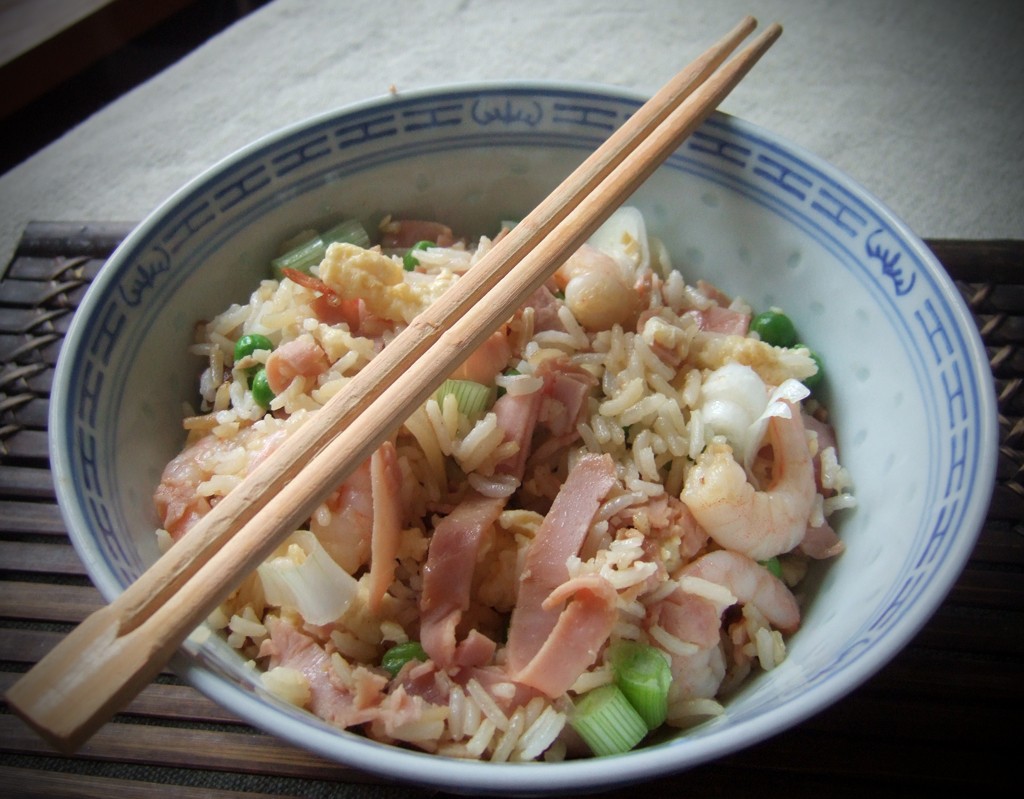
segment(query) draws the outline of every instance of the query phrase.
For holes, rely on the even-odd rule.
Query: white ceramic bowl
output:
[[[716,114],[632,198],[690,280],[703,276],[758,307],[783,306],[827,362],[827,400],[837,426],[842,460],[853,476],[860,508],[845,512],[839,529],[847,552],[812,574],[813,598],[782,666],[753,680],[728,702],[726,715],[688,733],[622,756],[556,764],[504,765],[453,761],[382,745],[334,728],[264,693],[236,653],[218,639],[188,644],[173,664],[187,680],[252,724],[333,759],[392,778],[472,793],[539,793],[603,788],[682,770],[766,738],[833,703],[878,670],[906,644],[939,605],[967,559],[987,509],[994,472],[997,432],[991,373],[976,329],[953,284],[921,241],[872,196],[828,164],[750,123]],[[299,229],[344,216],[371,218],[386,212],[445,220],[464,232],[491,232],[497,220],[522,216],[638,107],[643,98],[619,90],[585,85],[507,83],[457,86],[375,99],[283,129],[228,157],[179,191],[131,234],[98,275],[72,322],[61,355],[52,398],[51,448],[59,502],[75,546],[101,592],[110,600],[157,558],[151,495],[162,468],[181,446],[180,403],[193,395],[198,364],[186,351],[193,323],[249,296],[278,243]]]

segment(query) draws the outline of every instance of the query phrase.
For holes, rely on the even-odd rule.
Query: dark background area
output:
[[[8,98],[0,109],[0,174],[5,173],[126,92],[149,79],[243,17],[267,4],[271,0],[114,0],[85,20],[56,34],[32,51],[0,66],[0,94]]]

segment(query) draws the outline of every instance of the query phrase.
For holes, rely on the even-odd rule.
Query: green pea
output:
[[[427,662],[427,656],[421,644],[415,641],[410,641],[393,646],[385,652],[380,665],[393,677],[397,676],[406,663],[413,661]]]
[[[751,319],[750,328],[751,332],[756,332],[762,340],[771,345],[782,347],[790,347],[796,340],[796,332],[792,321],[782,312],[775,310],[769,310],[758,314]]]
[[[236,362],[251,355],[258,350],[273,350],[273,343],[265,336],[258,334],[247,334],[240,337],[237,341],[234,348],[234,359]]]
[[[269,408],[271,402],[275,396],[269,385],[265,368],[260,367],[252,377],[250,385],[254,401],[265,409]]]
[[[419,262],[418,258],[414,252],[427,249],[436,246],[434,242],[423,240],[413,245],[403,256],[403,264],[405,271],[414,271]]]
[[[806,378],[802,382],[807,388],[813,391],[816,387],[820,385],[824,378],[824,365],[821,357],[818,353],[811,349],[807,348],[811,358],[817,366],[816,373]],[[806,347],[806,345],[795,345],[798,347]]]

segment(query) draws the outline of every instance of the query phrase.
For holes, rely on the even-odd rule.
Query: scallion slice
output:
[[[346,242],[365,248],[370,246],[369,235],[361,223],[356,220],[346,220],[324,232],[307,240],[275,259],[271,263],[275,279],[282,279],[286,268],[294,269],[308,274],[311,268],[321,262],[329,245],[336,242]]]
[[[596,688],[586,693],[574,703],[575,707],[570,723],[596,756],[603,756],[623,753],[633,749],[646,735],[649,728],[617,685],[611,683]]]
[[[783,574],[780,561],[779,561],[778,557],[773,557],[763,561],[758,561],[760,565],[767,569],[772,575],[779,579],[783,579]]]
[[[455,396],[459,411],[472,421],[481,418],[494,401],[495,395],[494,387],[485,385],[474,381],[453,379],[446,379],[435,393],[434,398],[443,407],[445,397],[450,394]]]
[[[668,709],[668,694],[672,679],[670,666],[665,656],[656,647],[632,641],[623,640],[611,645],[605,659],[612,665],[616,684],[643,720],[650,731],[664,723]]]

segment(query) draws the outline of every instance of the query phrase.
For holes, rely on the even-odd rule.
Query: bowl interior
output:
[[[801,338],[824,356],[828,382],[825,396],[838,432],[841,461],[853,475],[859,508],[842,512],[838,527],[848,551],[810,576],[806,617],[783,666],[747,684],[719,720],[620,759],[522,767],[453,763],[376,744],[335,730],[264,694],[237,654],[217,638],[193,635],[176,663],[193,683],[249,720],[320,753],[395,777],[468,791],[583,789],[678,770],[757,740],[810,715],[864,680],[905,644],[942,600],[969,553],[987,507],[994,467],[995,423],[991,373],[976,330],[955,289],[923,244],[870,195],[818,159],[745,122],[720,114],[707,121],[632,198],[689,282],[702,277],[759,308],[778,304],[796,321]],[[58,498],[73,541],[98,587],[110,600],[157,558],[151,495],[164,465],[181,446],[181,404],[192,399],[200,363],[186,352],[194,323],[248,298],[280,241],[305,228],[355,215],[372,225],[385,213],[443,220],[465,234],[493,233],[499,220],[522,217],[640,104],[636,96],[600,87],[517,84],[455,87],[373,100],[285,129],[228,158],[181,190],[132,233],[95,280],[66,337],[54,389],[51,434]]]

